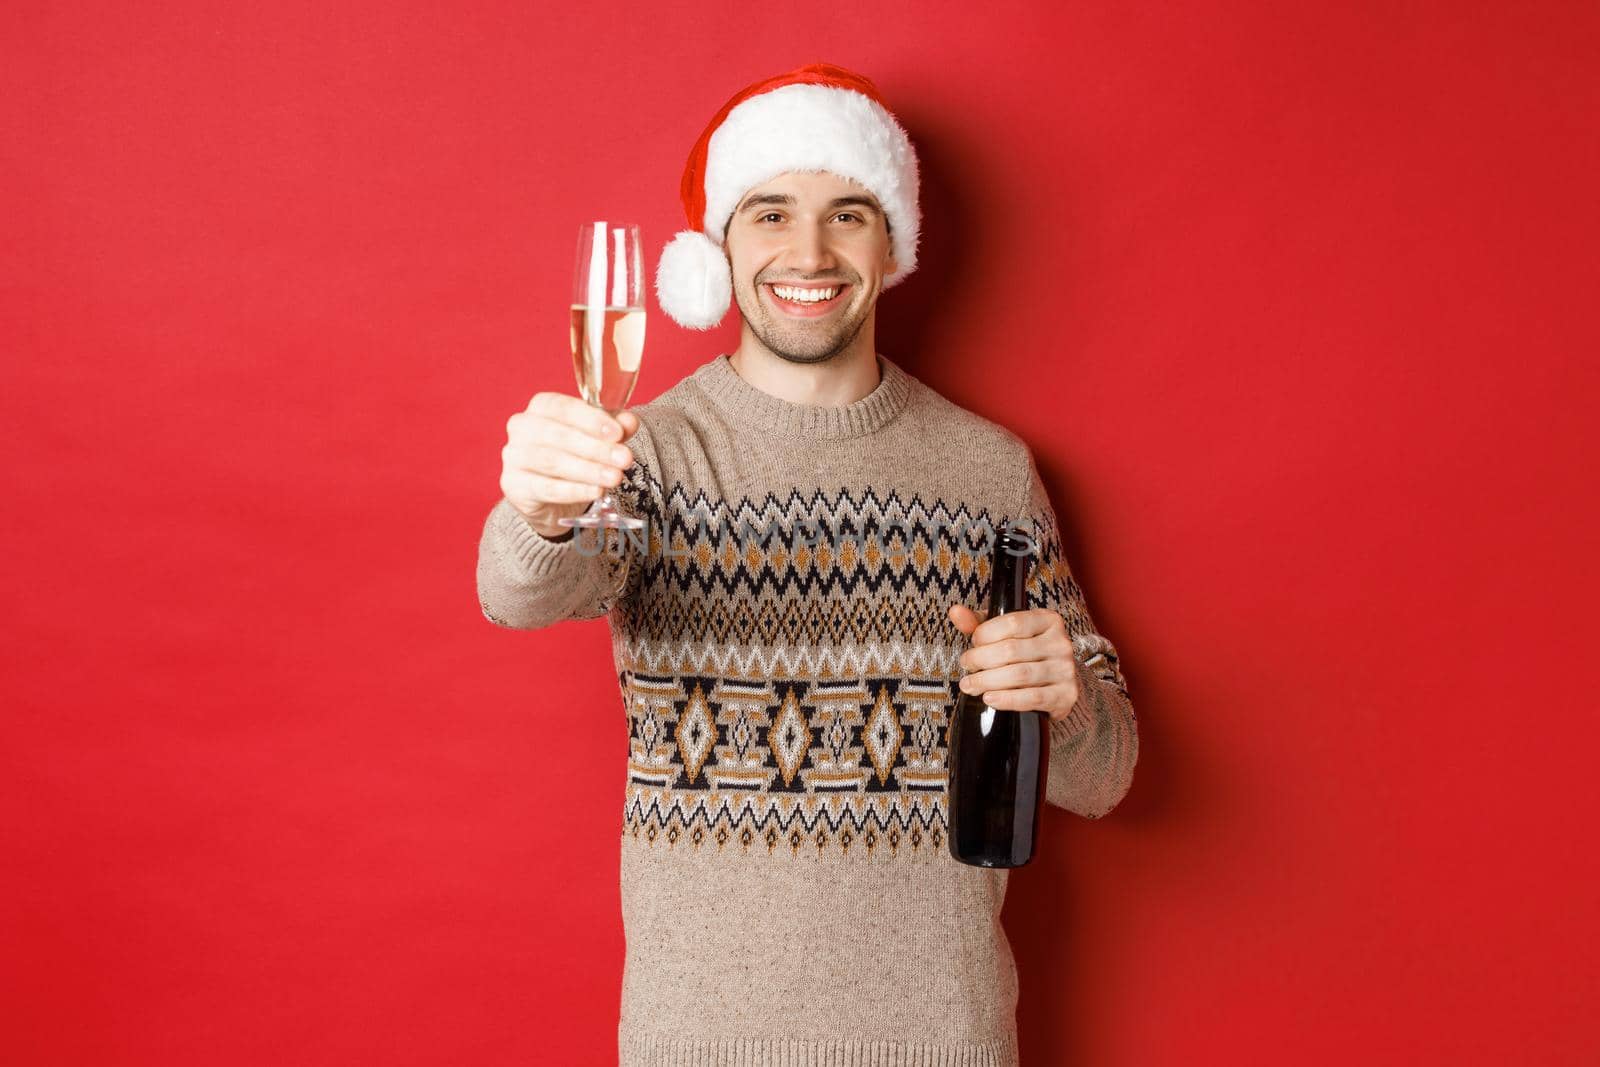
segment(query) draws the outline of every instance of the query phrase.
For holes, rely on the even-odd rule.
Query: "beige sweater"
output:
[[[878,386],[846,407],[806,406],[771,397],[743,380],[723,354],[636,411],[643,426],[629,442],[636,459],[615,494],[621,508],[648,520],[647,533],[548,541],[502,499],[487,516],[476,575],[483,614],[500,625],[528,630],[607,614],[626,719],[626,750],[619,747],[621,894],[626,947],[619,1034],[621,1065],[873,1065],[999,1067],[1016,1063],[1017,970],[999,918],[1009,871],[966,866],[950,857],[946,837],[946,730],[968,641],[946,617],[950,603],[987,607],[990,531],[1010,519],[1030,521],[1040,549],[1030,578],[1029,605],[1060,611],[1074,640],[1081,695],[1070,716],[1053,724],[1047,802],[1091,819],[1112,810],[1130,786],[1138,749],[1136,722],[1114,647],[1096,629],[1062,553],[1054,515],[1028,447],[1017,435],[948,401],[882,355]]]

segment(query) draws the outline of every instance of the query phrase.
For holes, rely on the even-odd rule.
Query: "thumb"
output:
[[[952,604],[947,612],[948,618],[958,629],[963,634],[969,636],[984,619],[986,611],[980,612],[961,604]]]

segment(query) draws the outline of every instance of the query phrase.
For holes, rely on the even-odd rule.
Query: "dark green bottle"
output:
[[[1049,713],[988,708],[980,695],[961,692],[953,709],[948,734],[948,771],[949,851],[955,859],[971,865],[1008,868],[1024,865],[1033,859],[1045,793],[1049,755]],[[996,534],[991,575],[991,592],[987,619],[1028,608],[1026,591],[1035,545],[1025,532],[1006,527]]]

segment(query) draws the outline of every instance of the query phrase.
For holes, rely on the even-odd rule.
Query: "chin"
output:
[[[735,289],[735,301],[742,318],[765,348],[784,361],[799,364],[817,364],[836,358],[854,341],[866,319],[842,324],[834,333],[824,338],[810,334],[802,328],[796,328],[792,334],[784,328],[785,323],[774,318],[756,294]],[[752,307],[747,307],[747,300],[754,302]],[[758,313],[752,317],[751,309]]]
[[[797,337],[787,336],[782,329],[756,330],[757,336],[768,349],[781,358],[794,363],[814,364],[824,362],[837,357],[848,348],[859,332],[861,323],[854,323],[825,338],[810,336]]]

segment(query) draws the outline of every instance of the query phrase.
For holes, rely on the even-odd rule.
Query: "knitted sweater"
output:
[[[843,407],[797,405],[754,388],[720,355],[636,411],[642,426],[629,441],[635,460],[614,495],[621,509],[647,519],[647,531],[546,540],[502,498],[486,517],[476,574],[482,612],[494,623],[523,630],[608,615],[627,735],[617,756],[625,959],[618,1038],[621,1065],[875,1065],[997,1067],[1016,1064],[1017,968],[999,919],[1009,871],[964,865],[947,852],[945,737],[968,641],[946,617],[951,602],[986,608],[991,545],[985,538],[1009,519],[1028,520],[1036,544],[1028,604],[1061,612],[1073,641],[1081,695],[1068,717],[1051,724],[1047,803],[1093,819],[1111,810],[1129,788],[1138,750],[1136,721],[1113,644],[1097,632],[1062,552],[1054,515],[1028,446],[1014,433],[950,402],[882,355],[872,393]]]

